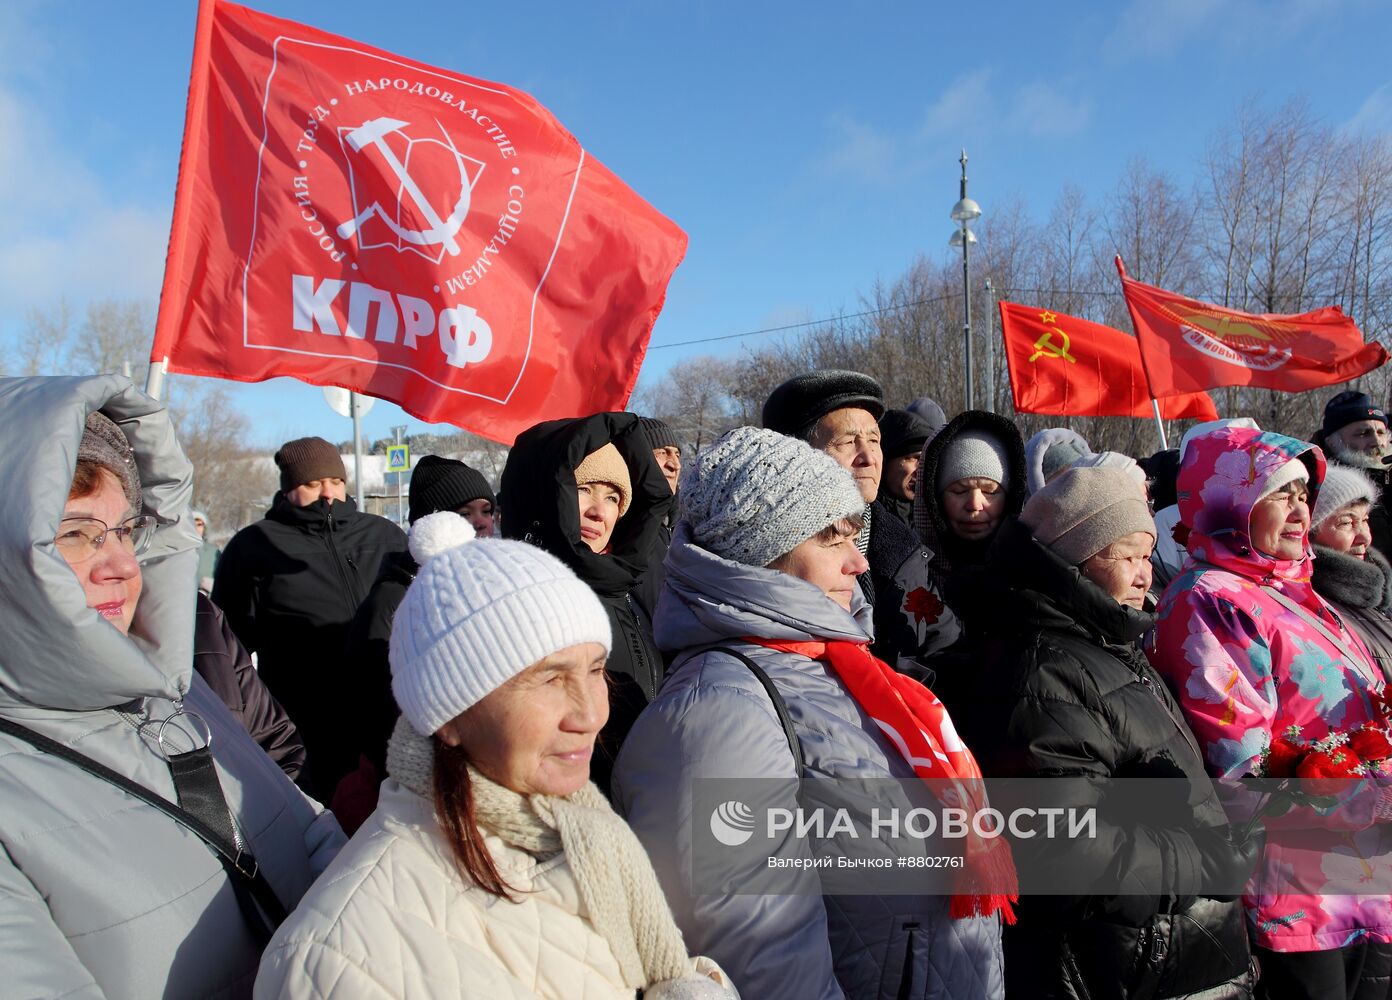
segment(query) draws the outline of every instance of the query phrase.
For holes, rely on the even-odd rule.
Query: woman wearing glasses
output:
[[[188,517],[192,470],[177,445],[166,410],[117,376],[0,379],[0,436],[13,454],[33,456],[25,475],[6,478],[0,517],[0,923],[0,964],[4,995],[117,997],[247,995],[268,933],[341,847],[342,835],[331,817],[297,790],[193,671],[194,588],[188,586],[197,558],[197,537]]]

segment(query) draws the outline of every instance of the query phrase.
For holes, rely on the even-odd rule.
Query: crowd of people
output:
[[[1336,796],[1264,811],[1233,790],[1266,770],[1280,740],[1323,741],[1333,755],[1353,737],[1385,732],[1392,707],[1392,441],[1387,413],[1356,389],[1335,394],[1310,442],[1280,435],[1240,417],[1190,427],[1178,449],[1137,457],[1100,451],[1063,426],[1024,439],[1010,419],[975,409],[950,416],[929,398],[891,409],[878,382],[856,371],[814,371],[791,378],[769,394],[759,427],[738,427],[691,455],[662,420],[619,412],[542,422],[517,437],[497,487],[463,461],[427,455],[410,477],[409,533],[356,506],[338,450],[319,437],[287,441],[274,455],[281,482],[267,515],[214,549],[166,408],[117,375],[0,379],[0,428],[49,441],[30,476],[11,478],[0,530],[0,847],[0,995],[21,997],[394,997],[903,1000],[1021,997],[1387,998],[1392,995],[1392,773],[1372,764],[1347,775]],[[695,790],[711,780],[750,780],[781,788],[897,782],[911,799],[952,786],[978,808],[999,779],[1038,779],[1049,803],[1093,811],[1092,835],[1049,842],[965,837],[948,885],[855,893],[707,885],[695,876],[703,825]],[[1064,890],[1030,892],[1032,872],[1070,872]],[[802,830],[770,849],[796,855]],[[1134,778],[1152,793],[1120,803]]]

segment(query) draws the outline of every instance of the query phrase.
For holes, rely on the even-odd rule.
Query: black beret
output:
[[[763,406],[762,423],[764,428],[796,437],[821,418],[834,410],[853,407],[865,409],[877,420],[885,413],[885,407],[882,388],[876,380],[862,373],[842,370],[822,370],[797,375],[775,388]]]

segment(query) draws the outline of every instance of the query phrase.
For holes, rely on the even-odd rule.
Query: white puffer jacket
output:
[[[263,956],[255,990],[255,997],[470,998],[489,1000],[633,1000],[636,991],[625,985],[609,944],[586,917],[570,867],[563,855],[541,862],[489,835],[485,840],[505,881],[517,890],[515,903],[500,899],[462,881],[428,800],[390,779],[383,785],[378,808],[278,931]],[[709,973],[714,965],[697,960],[697,970]]]

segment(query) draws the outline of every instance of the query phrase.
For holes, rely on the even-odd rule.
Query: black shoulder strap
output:
[[[735,649],[724,646],[706,646],[696,650],[692,653],[719,652],[727,654],[742,662],[758,680],[770,698],[795,762],[800,782],[805,766],[804,756],[784,700],[770,677],[751,658]]]
[[[216,829],[209,819],[218,813],[208,809],[202,818],[81,753],[9,719],[0,717],[0,730],[52,756],[58,757],[119,788],[164,813],[198,836],[215,853],[226,872],[249,930],[263,947],[288,913],[262,873],[253,855],[236,844],[230,816],[225,819],[226,832]],[[220,789],[210,790],[206,778],[210,773],[216,782],[210,752],[205,748],[171,759],[171,772],[178,788],[190,790],[190,802],[218,800],[225,815],[228,807]],[[191,763],[179,759],[201,757]],[[191,772],[201,772],[202,777],[195,775],[190,779]]]

